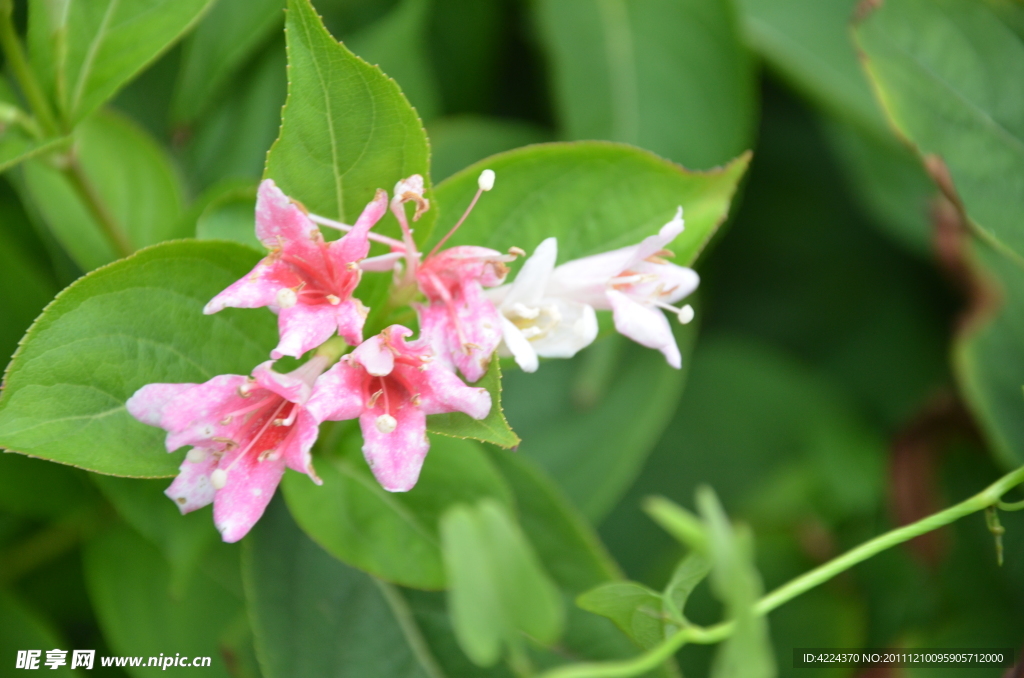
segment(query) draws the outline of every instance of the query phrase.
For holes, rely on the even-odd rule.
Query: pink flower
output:
[[[465,213],[448,233],[423,260],[415,245],[404,207],[405,202],[415,202],[414,222],[430,206],[424,195],[424,183],[421,176],[415,175],[401,181],[396,186],[390,207],[402,227],[403,241],[393,246],[392,253],[373,258],[366,263],[367,270],[389,270],[404,257],[405,269],[397,275],[399,287],[417,285],[429,303],[416,305],[422,334],[431,344],[437,357],[453,370],[457,368],[471,382],[478,381],[486,371],[490,358],[501,342],[502,334],[500,316],[492,301],[484,295],[483,288],[500,285],[509,271],[504,264],[523,252],[513,250],[507,255],[488,248],[468,246],[455,247],[439,252],[440,248],[464,221],[483,192],[492,189],[494,182],[494,171],[484,170],[478,182],[478,190]]]
[[[180,473],[165,493],[186,513],[214,503],[214,523],[226,542],[235,542],[242,538],[262,515],[287,467],[306,474],[317,484],[322,483],[313,470],[310,450],[317,438],[319,423],[305,407],[315,380],[328,364],[328,357],[316,356],[288,375],[274,372],[269,361],[257,366],[250,377],[222,374],[202,384],[150,384],[138,390],[127,402],[128,412],[141,422],[167,429],[166,447],[170,453],[186,444],[193,446],[180,467]]]
[[[415,486],[429,446],[426,431],[426,415],[461,411],[478,420],[486,417],[491,407],[491,396],[485,389],[468,387],[454,373],[434,360],[428,344],[422,339],[412,342],[404,341],[413,331],[398,325],[394,325],[364,342],[320,377],[306,407],[317,421],[359,419],[364,440],[363,453],[375,476],[385,490],[396,492],[408,491]]]
[[[612,310],[616,329],[622,334],[647,347],[662,351],[670,365],[678,369],[681,365],[681,357],[669,324],[659,309],[671,310],[684,324],[693,318],[693,308],[687,305],[679,309],[670,305],[691,294],[699,285],[699,277],[693,270],[668,263],[663,257],[673,254],[663,248],[684,230],[681,207],[674,218],[659,230],[658,234],[647,237],[639,244],[568,262],[555,268],[548,282],[547,296],[570,299],[589,305],[598,310]]]
[[[338,333],[351,345],[360,344],[367,311],[360,301],[351,296],[361,278],[360,262],[369,252],[368,230],[386,213],[387,193],[380,189],[348,233],[336,241],[326,243],[318,228],[301,208],[290,200],[270,179],[260,184],[256,210],[256,235],[271,252],[251,272],[216,296],[204,308],[205,315],[215,313],[227,307],[247,308],[268,307],[279,316],[280,343],[270,354],[275,359],[285,355],[297,357]]]

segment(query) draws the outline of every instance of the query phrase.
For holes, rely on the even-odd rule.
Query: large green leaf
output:
[[[490,666],[498,661],[507,646],[511,652],[521,651],[522,633],[545,645],[553,644],[561,632],[564,620],[561,598],[554,584],[543,570],[534,552],[505,508],[493,500],[486,499],[474,506],[460,504],[453,506],[442,516],[440,528],[443,542],[444,559],[449,588],[448,598],[453,627],[463,650],[477,665]]]
[[[1024,229],[1020,229],[1020,215],[1024,207],[1024,43],[982,3],[966,0],[888,0],[856,26],[855,35],[879,99],[893,125],[914,145],[946,193],[957,193],[971,221],[985,237],[1019,257],[1024,256]],[[933,156],[944,162],[948,176]]]
[[[31,0],[29,4],[29,45],[31,58],[46,87],[58,102],[68,125],[75,125],[113,96],[122,86],[175,42],[197,21],[213,0],[66,0],[62,2]]]
[[[0,403],[0,447],[113,475],[142,476],[173,476],[184,453],[169,455],[164,451],[162,430],[139,423],[125,411],[124,402],[141,386],[155,382],[202,382],[223,373],[246,374],[267,356],[276,339],[276,322],[269,312],[231,309],[206,317],[201,310],[210,298],[248,272],[258,259],[258,253],[234,243],[185,241],[158,245],[85,276],[59,295],[29,331],[7,372]]]
[[[407,493],[386,492],[373,477],[362,455],[360,434],[354,422],[345,425],[345,434],[337,448],[340,456],[319,461],[317,469],[325,484],[319,487],[296,475],[286,474],[282,485],[289,507],[299,525],[328,552],[343,561],[387,581],[418,588],[437,589],[445,586],[437,522],[446,508],[457,502],[473,502],[487,496],[508,505],[512,502],[511,495],[498,472],[476,442],[431,435],[431,448],[416,486]]]
[[[422,124],[394,81],[350,52],[327,32],[308,0],[289,0],[286,24],[289,70],[288,99],[283,112],[280,135],[267,156],[266,175],[275,180],[285,193],[301,201],[310,211],[346,222],[353,222],[379,187],[390,191],[399,179],[417,173],[427,177],[429,152]],[[431,209],[418,224],[422,235],[426,235],[437,211]],[[388,217],[393,234],[398,230],[393,217]]]
[[[691,265],[728,213],[730,201],[749,162],[749,155],[740,156],[721,169],[694,173],[645,151],[622,144],[603,142],[546,143],[498,154],[464,169],[439,185],[435,193],[443,211],[435,230],[435,241],[455,224],[476,192],[479,173],[487,167],[497,173],[494,189],[481,198],[470,218],[449,241],[451,245],[474,244],[504,251],[516,245],[530,253],[543,239],[555,235],[559,241],[559,262],[633,244],[654,233],[672,217],[678,206],[683,206],[687,229],[671,245],[679,265]]]
[[[284,0],[219,0],[193,33],[185,42],[170,115],[178,122],[191,122],[200,115],[219,91],[275,29],[279,30],[284,17]]]
[[[971,256],[984,291],[983,306],[970,323],[962,328],[954,345],[954,366],[963,394],[997,457],[1007,469],[1024,464],[1024,355],[1021,351],[1021,339],[1024,334],[1024,273],[1019,264],[983,243],[975,242],[971,248]]]
[[[336,560],[298,529],[281,500],[274,500],[243,545],[243,571],[246,594],[264,676],[268,678],[300,678],[386,676],[390,678],[442,678],[402,596],[394,588]]]
[[[751,62],[739,38],[739,31],[730,1],[718,0],[543,0],[536,5],[542,38],[553,67],[554,95],[565,136],[572,139],[605,139],[636,144],[691,167],[710,167],[724,163],[748,147],[754,127],[754,80]]]
[[[116,655],[154,657],[178,653],[191,657],[212,657],[212,663],[203,672],[224,678],[232,675],[222,658],[219,642],[230,626],[243,612],[242,601],[210,576],[196,576],[179,596],[171,595],[171,570],[157,549],[127,527],[118,526],[87,543],[84,555],[86,584],[105,638]],[[162,668],[143,667],[129,669],[130,674],[139,678],[164,675]]]
[[[86,190],[94,195],[114,227],[124,234],[131,247],[139,248],[173,238],[191,235],[180,223],[183,196],[179,178],[166,152],[140,128],[127,119],[110,112],[101,112],[79,125],[75,133],[75,151]],[[35,202],[48,226],[81,268],[90,270],[114,260],[118,256],[95,216],[65,172],[42,158],[25,163],[26,197]]]

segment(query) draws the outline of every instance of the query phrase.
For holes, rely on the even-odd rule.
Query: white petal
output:
[[[514,357],[517,363],[524,372],[535,372],[539,365],[537,353],[523,334],[514,324],[502,315],[500,317],[503,335],[503,341],[505,346]]]
[[[647,297],[648,295],[662,302],[672,304],[688,296],[696,290],[700,281],[699,275],[694,270],[669,263],[663,263],[657,264],[644,261],[633,269],[638,273],[656,276],[656,281],[638,284],[631,288],[631,292],[636,296]]]
[[[541,299],[547,286],[557,258],[557,238],[549,237],[540,243],[530,258],[525,261],[517,276],[502,303],[506,305],[521,303],[529,306],[534,305]]]
[[[405,256],[405,252],[392,252],[387,254],[366,258],[359,262],[359,266],[363,271],[376,272],[387,272],[393,270],[395,264]]]
[[[677,369],[681,368],[681,357],[669,324],[666,318],[658,309],[644,305],[617,291],[609,290],[608,296],[612,306],[614,321],[617,331],[644,346],[656,349],[662,352],[671,366]]]
[[[540,302],[542,306],[555,305],[561,317],[560,322],[545,335],[530,341],[538,356],[554,358],[570,358],[595,340],[598,333],[598,325],[595,311],[591,306],[570,300],[546,298]]]
[[[683,213],[681,205],[673,218],[660,229],[658,234],[647,237],[638,245],[631,264],[639,263],[663,249],[677,237],[684,229]]]

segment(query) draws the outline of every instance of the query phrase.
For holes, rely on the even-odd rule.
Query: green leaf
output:
[[[435,242],[454,225],[476,192],[479,173],[487,167],[496,172],[495,188],[482,197],[471,216],[449,241],[450,245],[474,244],[504,251],[515,246],[531,252],[546,237],[557,236],[560,262],[636,243],[654,233],[671,218],[681,204],[687,228],[671,245],[679,265],[691,265],[726,217],[732,195],[750,160],[746,153],[722,168],[706,172],[691,172],[638,148],[606,142],[545,143],[499,154],[464,169],[438,186],[436,196],[442,213],[435,230]]]
[[[660,594],[641,584],[634,582],[609,582],[587,592],[578,597],[576,602],[582,609],[609,618],[625,633],[644,649],[648,649],[664,640],[662,601]]]
[[[509,426],[502,409],[501,399],[502,387],[500,362],[496,359],[491,361],[486,373],[474,386],[484,388],[491,394],[492,406],[489,415],[482,420],[476,420],[463,413],[454,413],[434,415],[428,418],[428,431],[458,438],[470,438],[508,448],[517,446],[521,441]]]
[[[67,0],[60,2],[45,0],[29,0],[29,43],[30,57],[45,86],[58,103],[69,126],[75,126],[110,98],[135,75],[167,49],[196,23],[213,0]]]
[[[872,12],[855,29],[856,42],[865,55],[865,66],[891,124],[914,145],[942,190],[964,205],[969,218],[983,236],[1020,258],[1024,255],[1024,234],[1018,220],[1024,205],[1024,43],[982,3],[965,0],[892,0]]]
[[[698,553],[707,553],[709,549],[709,539],[706,527],[699,518],[686,509],[663,497],[652,497],[644,502],[644,511],[667,532],[681,543]]]
[[[449,607],[455,632],[463,650],[478,665],[491,666],[500,658],[503,645],[509,645],[512,652],[523,640],[517,635],[521,632],[544,644],[553,643],[561,633],[564,617],[560,595],[542,568],[526,539],[504,507],[492,500],[484,500],[475,506],[455,505],[442,516],[441,525],[445,567],[449,584]]]
[[[416,486],[407,493],[386,492],[373,477],[361,453],[361,437],[355,423],[346,424],[346,434],[337,449],[340,456],[317,462],[317,470],[325,484],[317,486],[295,474],[286,474],[282,486],[288,505],[298,524],[323,548],[337,558],[387,581],[418,588],[439,589],[445,586],[437,524],[446,507],[459,502],[472,502],[484,497],[493,498],[505,504],[511,504],[511,494],[478,443],[433,435],[429,453]]]
[[[284,0],[219,0],[184,43],[178,77],[171,106],[171,117],[176,123],[190,122],[198,117],[230,79],[281,24],[284,16]]]
[[[0,619],[4,619],[4,633],[0,635],[0,654],[7,663],[5,671],[13,669],[18,651],[33,649],[41,651],[37,668],[48,671],[48,675],[68,677],[84,675],[77,671],[70,671],[71,653],[66,656],[67,663],[54,671],[44,664],[47,658],[45,650],[69,646],[58,636],[46,621],[38,616],[34,611],[20,601],[4,591],[0,590]],[[21,671],[13,670],[11,674],[15,675]]]
[[[196,511],[183,516],[173,501],[163,494],[169,483],[165,480],[146,480],[119,478],[93,474],[92,479],[124,520],[143,536],[160,549],[171,570],[170,582],[172,595],[179,597],[183,595],[208,549],[218,539],[209,509]]]
[[[534,375],[513,370],[504,379],[506,412],[524,441],[519,451],[542,465],[590,520],[599,521],[616,503],[640,471],[645,460],[671,418],[684,387],[689,355],[696,337],[696,326],[676,326],[675,331],[685,363],[682,372],[669,367],[660,353],[635,344],[616,334],[602,339],[572,361],[549,361]]]
[[[419,632],[406,603],[396,589],[336,560],[311,540],[294,523],[282,501],[275,499],[243,544],[243,568],[246,596],[253,624],[263,673],[266,678],[299,678],[383,676],[399,678],[439,678],[443,676]]]
[[[771,67],[803,94],[832,115],[859,127],[864,131],[883,137],[888,136],[883,115],[874,100],[867,80],[859,64],[849,31],[849,24],[857,4],[856,0],[820,0],[811,4],[795,0],[741,0],[739,4],[744,35],[747,42]]]
[[[156,382],[202,382],[223,373],[247,374],[266,358],[278,335],[273,315],[260,311],[230,309],[208,317],[201,310],[208,300],[250,270],[260,255],[249,249],[233,243],[184,241],[158,245],[89,274],[61,293],[31,328],[8,369],[0,402],[0,447],[112,475],[159,477],[175,474],[184,452],[168,455],[164,450],[162,430],[139,423],[125,411],[124,403],[140,386]]]
[[[204,669],[204,673],[225,678],[231,676],[219,650],[219,638],[243,611],[239,599],[210,577],[196,576],[180,597],[171,595],[171,570],[156,548],[127,527],[118,526],[86,544],[84,555],[86,585],[104,636],[114,655],[154,657],[171,652],[193,657],[200,656],[212,657],[211,666]],[[144,667],[128,669],[130,674],[139,678],[164,675],[161,669]]]
[[[266,176],[274,179],[285,193],[301,201],[310,211],[348,223],[354,221],[379,187],[390,191],[399,179],[418,173],[427,178],[429,150],[422,124],[395,82],[354,55],[327,32],[308,0],[289,0],[286,24],[289,71],[288,99],[282,114],[281,133],[267,156]],[[437,211],[431,210],[419,221],[419,232],[426,237]],[[386,218],[392,234],[397,234],[397,222],[390,216]]]
[[[68,142],[68,137],[43,138],[38,126],[23,109],[21,102],[5,77],[0,76],[0,173],[27,159],[58,147]]]
[[[663,602],[667,612],[677,612],[680,616],[684,612],[686,602],[695,588],[709,574],[712,562],[704,555],[693,553],[684,558],[677,566],[662,595]]]
[[[755,85],[751,61],[740,39],[731,3],[721,0],[649,0],[641,3],[622,0],[543,0],[535,5],[542,38],[552,65],[555,102],[565,135],[572,139],[605,139],[635,144],[691,167],[710,167],[722,164],[748,147],[754,128]]]
[[[423,120],[430,120],[438,115],[441,103],[436,81],[427,49],[426,40],[431,18],[431,0],[401,0],[386,16],[364,29],[352,35],[347,41],[351,51],[367,62],[376,65],[401,86],[402,92]]]
[[[712,589],[725,606],[728,617],[734,621],[734,631],[718,650],[711,674],[712,678],[774,678],[776,672],[766,618],[755,615],[754,605],[762,592],[760,577],[753,563],[753,551],[752,536],[748,529],[737,530],[732,526],[713,491],[705,485],[697,490],[696,502],[708,529],[710,553],[712,561],[711,583]]]
[[[75,132],[76,154],[86,188],[103,204],[110,220],[135,249],[191,233],[181,228],[183,192],[179,178],[166,152],[140,128],[127,119],[105,110],[83,122]],[[65,171],[42,159],[25,163],[27,198],[35,202],[48,226],[82,269],[90,270],[118,258],[104,231]]]
[[[440,118],[430,123],[428,127],[432,153],[431,158],[431,173],[436,182],[445,179],[467,166],[494,154],[528,145],[552,140],[551,132],[535,125],[517,120],[468,115],[459,115]]]
[[[961,391],[996,456],[1004,467],[1013,468],[1024,463],[1024,361],[1020,345],[1021,327],[1024,322],[1024,273],[1019,264],[983,243],[964,243],[982,285],[979,302],[986,305],[960,329],[954,345],[953,363]]]

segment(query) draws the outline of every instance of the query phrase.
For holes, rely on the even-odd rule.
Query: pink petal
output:
[[[631,287],[639,296],[650,296],[656,298],[660,301],[671,304],[684,298],[696,290],[700,281],[699,275],[694,270],[669,263],[656,264],[649,262],[643,262],[632,269],[640,274],[648,274],[657,276],[657,280],[649,283],[642,283]]]
[[[126,402],[126,409],[132,416],[141,422],[153,426],[161,426],[164,409],[170,401],[196,385],[188,383],[172,384],[155,383],[144,386],[135,392]]]
[[[396,367],[395,374],[411,393],[420,397],[419,408],[426,414],[438,414],[458,411],[463,412],[478,420],[487,417],[491,408],[491,395],[484,389],[467,386],[457,375],[436,363],[428,363],[425,371],[413,366],[401,364]]]
[[[186,445],[197,445],[221,436],[230,438],[236,424],[224,425],[220,423],[229,412],[247,406],[251,401],[241,396],[237,389],[248,382],[248,378],[240,375],[219,375],[182,393],[167,404],[159,425],[169,432],[166,443],[169,452]]]
[[[659,310],[639,303],[624,294],[610,289],[607,294],[613,309],[613,317],[617,331],[644,346],[656,349],[662,352],[671,366],[677,369],[681,368],[681,356],[668,322],[663,313]]]
[[[317,439],[319,423],[307,410],[301,409],[298,414],[291,433],[280,448],[287,467],[299,472],[307,474],[317,485],[321,485],[322,481],[316,474],[312,465],[312,457],[310,451]]]
[[[477,381],[486,371],[491,357],[501,342],[502,336],[500,317],[492,302],[484,296],[482,288],[476,283],[467,283],[463,288],[463,301],[455,308],[467,345],[461,345],[453,323],[450,330],[449,345],[453,347],[452,360],[470,383]]]
[[[421,336],[430,346],[434,359],[451,371],[456,369],[452,357],[452,350],[448,342],[449,328],[449,313],[443,304],[414,304],[419,319],[420,331]]]
[[[314,385],[312,394],[304,407],[316,421],[321,422],[329,420],[335,421],[353,419],[359,416],[363,409],[363,382],[368,377],[361,366],[351,364],[347,355],[319,377]]]
[[[367,314],[367,310],[357,298],[340,302],[335,308],[337,332],[349,344],[355,346],[362,343],[362,332]]]
[[[364,259],[360,263],[360,267],[363,271],[376,272],[389,272],[393,270],[397,262],[405,257],[405,253],[401,251],[396,251],[386,254]]]
[[[283,250],[297,257],[310,261],[316,261],[319,254],[319,244],[322,240],[319,230],[306,214],[281,191],[272,180],[266,179],[259,186],[256,210],[256,237],[270,250]]]
[[[362,365],[371,376],[385,376],[391,373],[395,365],[394,354],[387,346],[381,336],[377,335],[365,341],[356,348],[352,353],[353,360]]]
[[[266,389],[293,403],[303,403],[308,399],[311,393],[311,385],[303,378],[292,373],[286,374],[278,373],[271,368],[275,361],[270,360],[260,364],[252,370],[252,375],[259,387]]]
[[[363,453],[375,477],[384,489],[391,492],[403,492],[412,489],[417,482],[422,465],[429,448],[429,442],[426,435],[426,416],[419,408],[409,406],[392,409],[391,414],[397,421],[397,427],[389,433],[382,433],[376,426],[378,416],[383,413],[368,410],[359,417],[364,440]]]
[[[368,203],[350,231],[338,240],[329,244],[330,252],[340,270],[349,263],[365,259],[369,252],[369,244],[368,235],[369,231],[382,217],[387,212],[388,200],[386,191],[378,189],[373,200]]]
[[[209,315],[220,311],[227,307],[242,308],[276,307],[278,293],[285,288],[296,288],[302,283],[301,279],[282,262],[266,257],[257,264],[251,272],[225,289],[208,302],[203,310],[204,314]]]
[[[215,490],[210,482],[210,474],[217,466],[217,458],[207,450],[197,447],[189,454],[202,454],[206,457],[200,462],[189,461],[187,457],[181,465],[179,474],[164,493],[175,502],[182,514],[188,513],[208,505],[214,500]]]
[[[294,306],[281,310],[278,318],[280,341],[277,347],[271,352],[271,356],[276,359],[286,355],[298,358],[306,352],[318,346],[336,334],[337,330],[337,322],[335,308],[328,304],[308,305],[300,303]]]
[[[231,465],[228,461],[229,456],[225,454],[220,466],[228,472],[225,486],[216,492],[214,499],[214,522],[224,541],[230,543],[240,540],[260,518],[278,486],[285,470],[285,463],[283,459],[259,461],[251,455],[244,455]]]

